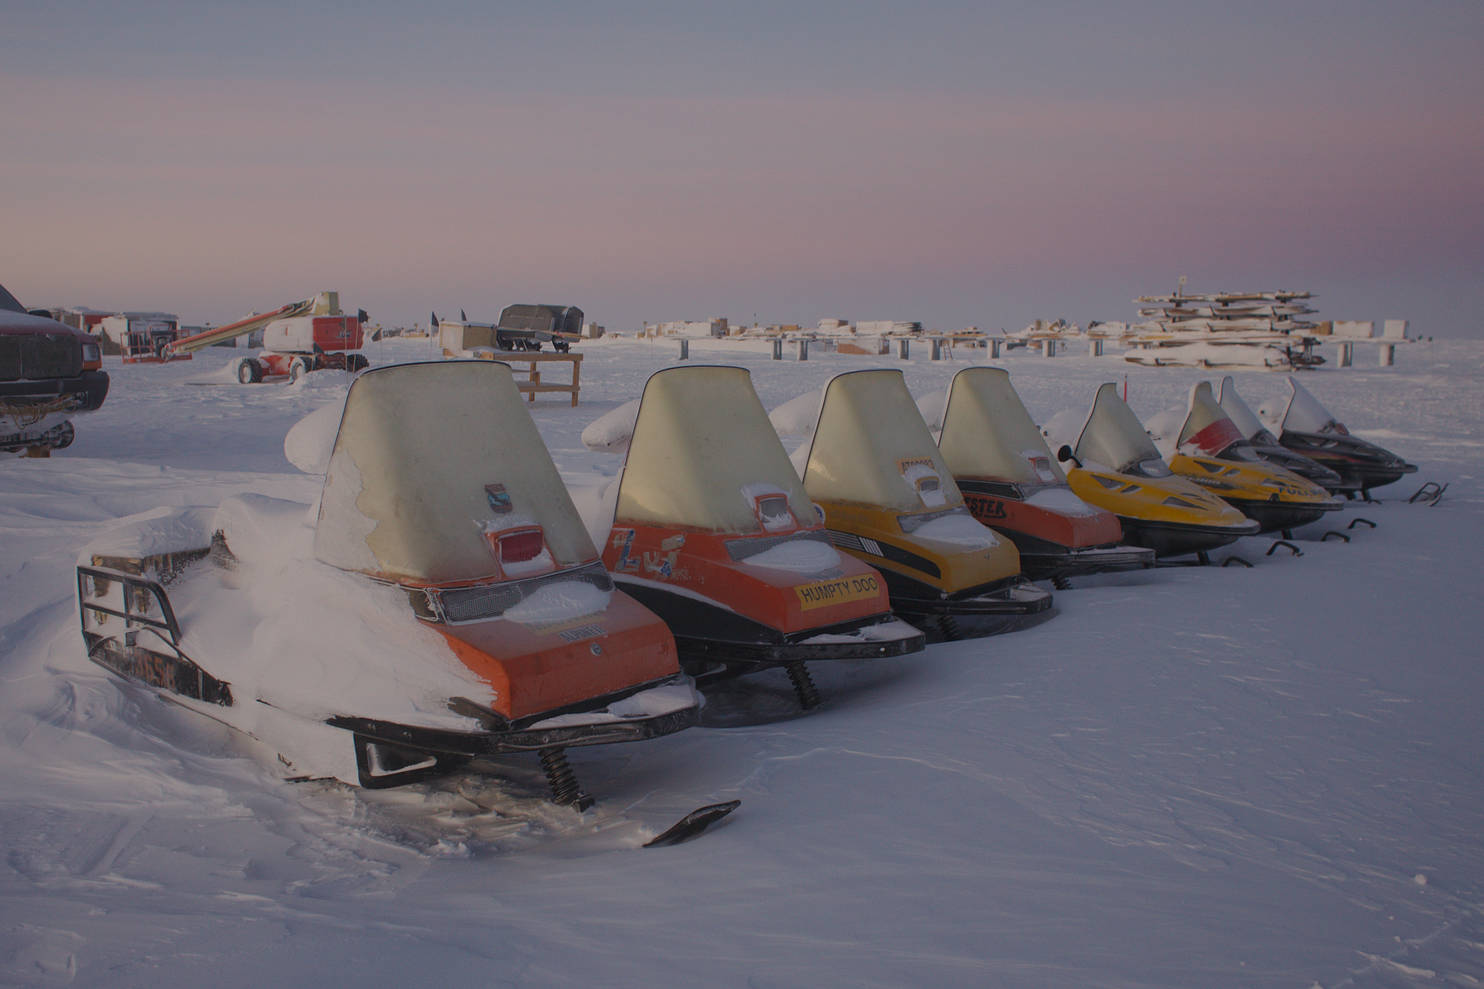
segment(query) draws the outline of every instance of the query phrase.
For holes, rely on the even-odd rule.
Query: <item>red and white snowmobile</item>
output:
[[[1311,458],[1290,450],[1281,444],[1278,439],[1261,421],[1237,391],[1232,376],[1228,375],[1222,378],[1217,396],[1218,403],[1254,451],[1265,460],[1276,464],[1334,493],[1340,493],[1346,486],[1339,474]]]
[[[617,584],[665,619],[676,638],[683,666],[703,681],[781,665],[788,672],[802,706],[813,707],[820,699],[804,664],[810,661],[895,656],[922,649],[924,634],[893,616],[885,582],[875,569],[834,549],[743,368],[689,365],[661,370],[648,379],[628,441],[625,467],[617,485],[612,524],[604,542],[603,559]]]
[[[401,784],[456,767],[473,756],[538,752],[556,802],[587,806],[563,751],[570,747],[653,738],[696,723],[700,699],[691,680],[679,671],[673,638],[661,620],[615,588],[503,363],[470,361],[400,365],[367,372],[350,385],[317,506],[243,494],[212,508],[164,509],[139,517],[81,552],[77,575],[83,637],[91,660],[128,679],[142,682],[178,704],[251,734],[274,748],[293,776],[327,776],[373,788]]]

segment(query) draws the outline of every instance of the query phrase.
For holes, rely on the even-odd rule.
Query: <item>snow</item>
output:
[[[114,387],[100,412],[76,418],[77,442],[48,459],[0,461],[0,984],[93,986],[302,984],[572,986],[695,983],[734,985],[1442,986],[1484,981],[1484,725],[1477,627],[1483,528],[1484,343],[1444,340],[1407,346],[1394,368],[1325,368],[1302,376],[1304,386],[1353,430],[1421,464],[1419,475],[1378,491],[1382,505],[1349,505],[1332,528],[1362,516],[1379,525],[1321,543],[1319,525],[1296,533],[1304,556],[1264,555],[1267,539],[1234,546],[1255,568],[1157,570],[1081,579],[1056,595],[1057,617],[1008,636],[933,645],[914,657],[809,666],[825,704],[800,716],[781,670],[713,690],[698,728],[649,742],[569,750],[571,763],[598,806],[584,814],[548,805],[534,757],[483,761],[447,780],[387,792],[279,780],[270,749],[114,678],[86,660],[77,626],[73,564],[82,548],[139,512],[209,506],[249,493],[309,506],[322,483],[284,459],[291,425],[344,395],[342,387],[273,384],[188,386],[236,355],[213,347],[174,365],[107,365]],[[395,675],[419,628],[365,580],[292,556],[253,586],[242,663],[282,677],[284,703],[329,689],[324,667],[274,669],[274,650],[308,645],[324,660],[359,651],[378,677]],[[582,406],[537,400],[532,413],[568,484],[612,476],[618,467],[581,443],[591,419],[633,398],[674,350],[607,337],[585,343]],[[1129,375],[1129,403],[1141,417],[1178,403],[1207,371],[1015,351],[1002,362],[1036,421],[1073,407],[1080,426],[1098,383]],[[854,367],[902,367],[914,393],[944,388],[965,362],[832,355],[773,362],[765,348],[695,339],[691,357],[748,367],[766,408]],[[732,798],[743,806],[698,842],[652,851],[638,846],[697,805]],[[1282,404],[1289,390],[1279,374],[1237,371],[1236,385],[1248,402]],[[437,341],[389,341],[367,347],[372,364],[431,357]],[[324,599],[347,602],[369,633],[315,620]],[[1435,509],[1404,502],[1424,479],[1452,482]]]
[[[961,509],[931,519],[911,529],[915,538],[949,544],[964,549],[989,549],[999,544],[994,531],[973,518],[966,510]]]
[[[817,574],[840,566],[840,555],[831,545],[818,539],[798,538],[783,541],[759,553],[746,557],[745,562],[751,566],[810,574]]]
[[[1091,516],[1099,514],[1101,510],[1090,505],[1072,492],[1067,486],[1053,486],[1036,490],[1024,500],[1027,505],[1066,515],[1079,516]]]

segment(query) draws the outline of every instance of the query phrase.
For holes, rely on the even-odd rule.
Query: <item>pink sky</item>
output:
[[[321,75],[296,69],[257,73],[236,63],[175,75],[55,59],[46,69],[1,67],[4,196],[4,282],[25,304],[165,309],[218,322],[330,288],[383,323],[426,321],[430,308],[490,317],[515,300],[574,303],[614,330],[635,329],[642,321],[713,316],[810,323],[821,317],[921,319],[932,327],[1017,327],[1035,316],[1127,320],[1136,294],[1169,290],[1183,273],[1193,290],[1295,288],[1316,291],[1324,317],[1410,317],[1421,331],[1450,336],[1481,333],[1479,271],[1484,255],[1484,150],[1478,118],[1484,72],[1417,54],[1433,76],[1392,82],[1373,63],[1334,58],[1327,72],[1309,66],[1284,88],[1281,65],[1255,60],[1253,79],[1225,67],[1226,85],[1204,84],[1199,64],[1181,64],[1134,85],[1105,67],[1077,87],[1048,52],[1044,91],[1018,73],[1006,86],[972,62],[925,80],[814,75],[795,80],[711,79],[695,56],[668,83],[617,72],[546,89],[450,73],[416,73],[384,50],[355,70]]]

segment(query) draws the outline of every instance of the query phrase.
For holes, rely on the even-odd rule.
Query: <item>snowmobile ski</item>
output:
[[[666,847],[687,842],[699,836],[714,824],[726,817],[739,807],[741,802],[739,798],[700,807],[686,815],[669,828],[644,844],[643,848]]]

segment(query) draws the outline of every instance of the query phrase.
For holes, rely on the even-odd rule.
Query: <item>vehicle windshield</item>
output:
[[[1065,476],[1012,385],[1008,372],[1000,368],[978,367],[957,372],[951,386],[939,442],[945,462],[955,476],[989,478],[1036,486],[1065,483]]]
[[[961,505],[963,499],[899,371],[884,369],[848,372],[834,377],[827,386],[804,475],[804,483],[810,497],[819,500],[841,501],[885,507],[900,512],[934,511]]]
[[[1090,413],[1074,451],[1079,460],[1096,462],[1119,472],[1136,473],[1152,477],[1168,476],[1170,472],[1139,419],[1119,396],[1115,384],[1108,382],[1099,387]]]
[[[315,537],[315,555],[337,567],[410,583],[429,584],[481,580],[501,576],[492,547],[500,531],[539,528],[554,566],[591,562],[599,556],[533,422],[507,365],[486,360],[396,365],[363,373],[350,387],[326,476]]]
[[[776,515],[770,494],[786,497],[787,507],[799,525],[815,525],[813,506],[752,386],[747,370],[735,367],[693,366],[664,369],[651,376],[646,384],[630,442],[616,506],[616,522],[683,526],[711,531],[744,534],[764,531],[764,515],[772,529]]]
[[[1244,437],[1250,440],[1266,429],[1256,414],[1236,390],[1232,376],[1228,375],[1222,379],[1219,394],[1219,403],[1222,409],[1233,422]]]
[[[1237,444],[1242,444],[1243,437],[1235,423],[1229,418],[1215,398],[1209,383],[1203,380],[1192,387],[1189,399],[1188,413],[1177,440],[1177,449],[1190,452],[1198,452],[1215,457],[1221,455]]]
[[[1314,433],[1323,433],[1338,425],[1337,420],[1319,401],[1291,376],[1288,379],[1292,392],[1286,411],[1281,420],[1281,428],[1295,432]]]

